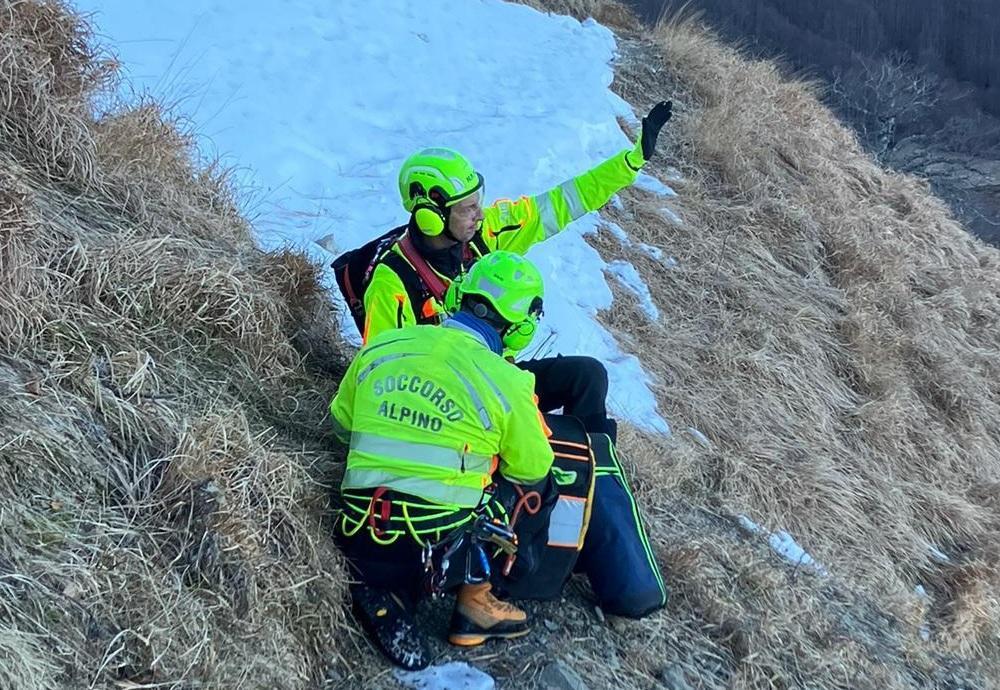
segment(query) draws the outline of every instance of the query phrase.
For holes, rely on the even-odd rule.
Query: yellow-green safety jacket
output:
[[[510,481],[533,484],[548,475],[554,457],[534,394],[534,377],[491,352],[479,336],[450,321],[443,327],[421,325],[383,332],[361,349],[350,365],[329,408],[340,437],[351,439],[342,490],[384,487],[420,497],[426,501],[456,509],[477,507],[496,468]]]
[[[484,210],[484,220],[478,241],[470,242],[469,247],[476,256],[484,249],[488,251],[503,250],[524,254],[535,244],[554,236],[574,220],[602,207],[617,192],[634,182],[641,164],[635,166],[629,157],[636,154],[630,149],[619,153],[589,171],[567,181],[542,194],[533,197],[523,196],[517,200],[500,199]],[[384,263],[378,263],[363,296],[366,318],[362,336],[365,343],[384,331],[419,323],[439,323],[444,313],[444,307],[431,295],[422,305],[413,305],[402,280],[393,269]],[[442,276],[443,283],[447,284],[453,276]],[[403,256],[397,244],[391,250]]]

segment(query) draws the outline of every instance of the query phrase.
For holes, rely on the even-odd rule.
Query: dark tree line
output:
[[[663,0],[626,0],[649,22],[682,9],[697,13],[725,39],[741,43],[755,56],[781,59],[791,69],[825,81],[825,100],[857,134],[862,144],[879,160],[889,166],[928,177],[940,195],[948,199],[967,227],[983,238],[1000,244],[1000,181],[981,172],[1000,159],[1000,0],[962,0],[953,3],[936,0]]]

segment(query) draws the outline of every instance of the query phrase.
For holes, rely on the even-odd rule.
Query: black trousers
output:
[[[388,546],[373,542],[366,527],[353,536],[348,538],[337,530],[337,543],[347,558],[353,579],[363,585],[392,591],[402,596],[409,606],[424,596],[424,572],[421,559],[422,551],[416,542],[404,535]],[[460,565],[464,565],[465,550],[458,555]],[[455,567],[456,574],[462,567]],[[459,582],[451,582],[452,587]]]
[[[339,517],[334,530],[336,542],[347,558],[352,578],[359,583],[370,587],[391,590],[413,603],[425,594],[425,574],[422,559],[423,549],[406,531],[390,543],[381,543],[373,537],[369,524],[363,525],[351,535],[345,534],[345,522]],[[384,529],[400,530],[405,528],[401,507],[405,502],[409,507],[409,515],[421,522],[421,526],[427,529],[436,528],[440,530],[424,534],[423,538],[433,544],[468,530],[468,522],[456,527],[451,527],[470,514],[472,509],[447,515],[430,523],[426,519],[428,513],[441,514],[441,507],[425,501],[415,496],[380,488],[378,495],[388,503],[388,524],[377,518],[368,518]],[[444,588],[449,589],[462,583],[467,549],[463,544],[454,553]],[[377,490],[352,490],[352,495],[363,499]],[[356,498],[350,501],[357,508],[361,507]],[[375,514],[379,515],[380,507],[375,507]]]
[[[535,392],[539,399],[539,408],[543,413],[562,408],[564,414],[575,416],[582,421],[587,431],[593,433],[605,433],[615,437],[615,423],[607,417],[606,400],[608,389],[608,376],[604,365],[594,358],[585,356],[557,356],[557,357],[528,360],[515,363],[520,368],[535,375]]]

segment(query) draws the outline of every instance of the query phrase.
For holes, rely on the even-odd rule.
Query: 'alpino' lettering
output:
[[[378,411],[379,415],[400,423],[407,423],[411,425],[436,432],[441,430],[443,425],[443,421],[440,417],[417,411],[403,405],[399,405],[383,401],[380,405]]]

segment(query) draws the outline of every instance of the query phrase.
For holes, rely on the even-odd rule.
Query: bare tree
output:
[[[856,129],[864,144],[879,160],[883,160],[896,144],[897,131],[900,127],[925,117],[937,105],[940,82],[939,77],[922,67],[913,64],[904,53],[895,52],[880,56],[859,56],[849,69],[834,68],[831,92],[833,104]]]

